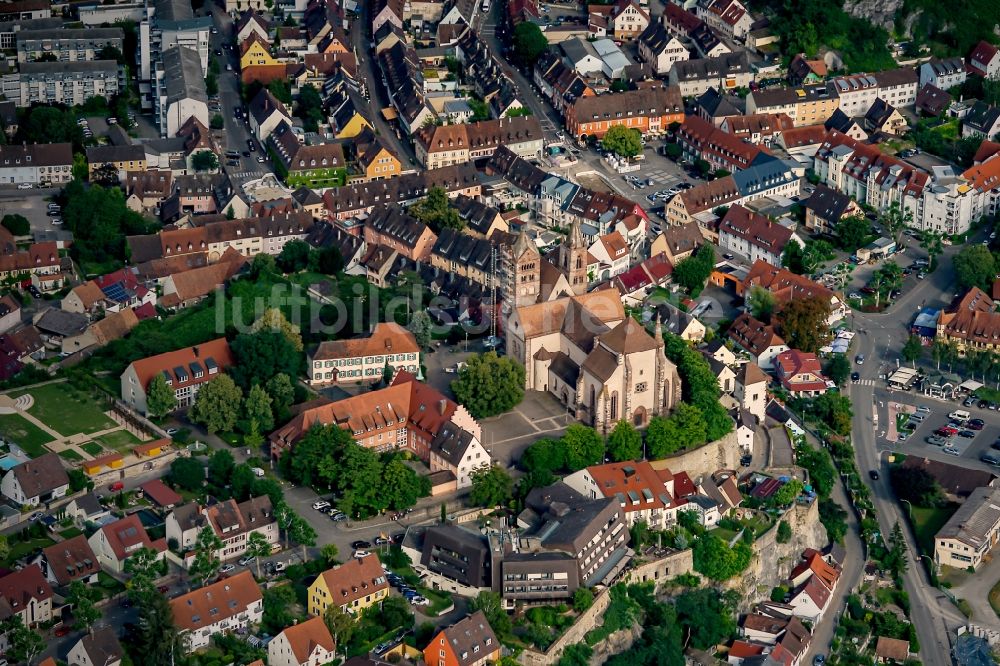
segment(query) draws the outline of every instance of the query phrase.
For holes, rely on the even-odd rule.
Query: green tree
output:
[[[25,111],[25,117],[19,125],[19,132],[25,141],[31,143],[72,143],[74,148],[81,149],[83,142],[83,130],[77,123],[75,116],[71,111],[48,106],[38,106]]]
[[[413,313],[406,328],[414,335],[415,340],[420,347],[424,348],[428,346],[431,340],[432,334],[432,322],[428,313],[423,310],[418,310]]]
[[[135,601],[141,605],[145,605],[150,597],[159,595],[155,586],[155,581],[159,577],[162,566],[157,552],[151,548],[143,547],[131,553],[125,562],[124,569],[129,578],[126,584],[129,598]]]
[[[277,265],[285,274],[295,273],[307,269],[311,247],[304,241],[295,239],[287,242],[283,247],[276,260]]]
[[[216,449],[209,458],[208,471],[208,477],[210,482],[218,488],[222,488],[228,485],[232,476],[235,466],[235,461],[231,453],[228,449]]]
[[[638,460],[642,457],[642,436],[627,420],[620,420],[615,426],[608,437],[607,448],[610,457],[617,462],[623,461]]]
[[[95,622],[102,617],[102,613],[96,606],[96,602],[101,599],[101,593],[96,587],[88,586],[79,580],[75,580],[70,585],[66,599],[67,604],[71,605],[74,622],[73,628],[78,631],[90,631]]]
[[[862,214],[841,219],[836,224],[834,230],[834,237],[838,248],[852,254],[865,245],[868,238],[872,233],[872,226],[870,220]]]
[[[802,275],[808,272],[804,254],[804,248],[796,242],[788,242],[782,253],[781,262],[782,266],[795,274]]]
[[[256,384],[251,387],[244,402],[244,414],[247,420],[258,425],[259,428],[265,431],[270,431],[274,426],[274,420],[272,410],[272,399],[260,384]]]
[[[677,404],[671,415],[667,418],[655,417],[650,420],[646,435],[648,454],[651,459],[661,459],[686,448],[697,448],[707,441],[707,426],[701,410],[693,405],[682,402]]]
[[[213,96],[219,93],[218,79],[215,74],[211,72],[204,78],[206,95]]]
[[[242,397],[240,389],[228,374],[221,374],[202,386],[198,393],[190,414],[192,420],[205,426],[209,433],[232,431],[238,419]]]
[[[926,230],[922,232],[920,239],[920,247],[927,251],[931,270],[936,266],[936,258],[943,253],[944,248],[942,240],[943,238],[942,234]]]
[[[851,421],[853,416],[850,399],[846,396],[833,392],[826,392],[813,400],[808,408],[812,413],[836,433],[843,436],[849,435],[851,429]]]
[[[880,221],[890,238],[895,241],[898,247],[901,241],[901,236],[903,229],[911,223],[913,218],[911,209],[902,210],[897,202],[893,202],[890,206],[883,210],[880,216]]]
[[[318,130],[319,123],[323,122],[324,118],[323,105],[322,97],[316,87],[311,84],[306,84],[300,87],[296,107],[295,115],[303,120],[303,129],[307,132],[314,132]]]
[[[715,581],[725,581],[743,572],[749,565],[752,555],[752,548],[741,540],[731,549],[728,544],[716,535],[709,533],[697,539],[693,548],[693,555],[694,569],[698,572]]]
[[[628,158],[634,157],[642,152],[641,132],[637,129],[618,124],[610,127],[602,139],[602,147],[607,151],[620,156]]]
[[[342,610],[340,606],[336,604],[330,604],[325,610],[323,614],[323,620],[334,639],[335,645],[339,646],[348,644],[355,630],[357,623],[354,617],[351,613]]]
[[[201,588],[207,580],[217,574],[220,564],[216,551],[222,548],[223,542],[215,533],[212,527],[206,526],[200,530],[194,547],[195,555],[188,569],[188,575],[194,588]]]
[[[594,599],[594,595],[591,589],[581,587],[574,592],[573,599],[573,608],[577,613],[582,613],[592,606]]]
[[[63,209],[63,217],[66,229],[73,232],[74,238],[71,254],[79,261],[85,264],[92,263],[104,265],[108,263],[120,264],[126,255],[125,236],[149,233],[156,227],[141,215],[127,208],[122,188],[105,188],[98,185],[84,186],[82,182],[74,180],[65,186],[64,195],[67,203]],[[46,144],[53,139],[45,139]]]
[[[260,558],[269,556],[272,552],[272,547],[266,538],[260,532],[254,531],[247,537],[245,556],[254,558],[257,571],[257,577],[261,578]]]
[[[269,254],[262,253],[254,256],[250,266],[250,275],[253,279],[257,279],[265,275],[272,275],[276,273],[276,262],[275,257]]]
[[[603,462],[605,451],[605,445],[601,437],[594,429],[575,422],[567,428],[561,440],[565,450],[565,467],[571,471],[577,471],[585,467]]]
[[[19,214],[5,214],[0,222],[0,224],[15,236],[24,236],[30,234],[30,224],[26,217]]]
[[[205,469],[202,463],[197,458],[183,457],[179,457],[172,460],[170,471],[170,478],[173,484],[185,490],[196,491],[201,489],[205,480]]]
[[[923,347],[920,337],[911,334],[908,338],[902,349],[902,355],[905,360],[912,363],[919,359],[922,355]]]
[[[268,308],[254,323],[251,327],[250,332],[252,334],[262,331],[275,331],[279,332],[286,337],[296,351],[301,352],[304,348],[301,334],[300,327],[289,322],[283,313],[279,308]]]
[[[773,293],[758,285],[753,285],[747,298],[747,305],[753,317],[769,325],[772,316],[776,308],[776,299]]]
[[[382,487],[386,497],[387,508],[395,510],[402,510],[413,506],[419,498],[430,494],[430,483],[427,478],[418,474],[397,455],[391,455],[382,465],[381,473]]]
[[[224,129],[224,119],[222,115],[218,114],[214,114],[210,120],[210,129],[217,130]]]
[[[208,171],[216,171],[219,167],[219,161],[217,155],[213,152],[209,150],[201,150],[194,153],[191,157],[191,163],[194,170],[199,172]]]
[[[289,453],[280,460],[287,477],[296,479],[298,484],[315,487],[321,483],[325,484],[337,482],[339,490],[350,480],[340,476],[336,471],[328,478],[323,472],[330,460],[337,461],[349,445],[355,443],[349,431],[334,425],[322,426],[317,424],[310,428]]]
[[[7,535],[0,535],[0,560],[6,560],[10,553],[10,547]]]
[[[843,386],[849,377],[851,372],[851,364],[845,354],[837,353],[830,356],[825,369],[827,377],[839,386]]]
[[[184,643],[175,624],[172,610],[165,595],[153,593],[145,596],[138,603],[138,619],[133,648],[133,654],[142,655],[142,665],[147,666],[172,666],[178,656],[185,654]]]
[[[829,342],[832,337],[828,322],[832,309],[830,301],[819,295],[791,299],[782,305],[778,315],[779,329],[782,336],[790,348],[818,354],[820,348]]]
[[[713,247],[709,244],[705,243],[692,255],[678,262],[674,268],[673,279],[690,294],[697,294],[703,288],[715,265],[715,255]]]
[[[824,498],[820,500],[819,509],[820,520],[827,532],[828,538],[831,542],[842,543],[848,529],[847,520],[847,512],[834,501],[828,498]]]
[[[236,385],[246,390],[255,384],[263,384],[280,373],[292,377],[298,376],[302,361],[301,353],[282,331],[270,329],[265,329],[254,333],[246,333],[238,335],[231,344],[232,353],[236,362],[226,376],[231,376]]]
[[[303,562],[307,561],[308,547],[315,546],[317,535],[313,527],[304,519],[299,516],[295,515],[287,528],[289,538],[302,547],[302,558]]]
[[[717,590],[710,588],[683,591],[674,601],[679,624],[685,631],[691,647],[698,649],[705,650],[726,642],[736,633],[736,605],[738,601],[735,591],[731,590],[720,594]]]
[[[788,522],[784,520],[781,520],[778,525],[776,537],[776,542],[782,544],[787,543],[791,540],[792,534],[791,528]]]
[[[548,41],[541,29],[535,24],[529,21],[523,21],[515,27],[513,35],[513,47],[515,56],[520,64],[527,67],[532,67],[540,56],[548,49]]]
[[[266,387],[267,393],[272,397],[272,406],[276,421],[281,422],[287,420],[289,408],[293,404],[295,395],[294,387],[288,374],[283,373],[278,373],[266,382]]]
[[[150,415],[154,417],[162,417],[171,412],[176,408],[177,402],[174,389],[167,384],[163,374],[156,374],[150,381],[147,387],[147,410]]]
[[[796,463],[808,471],[811,484],[820,497],[828,497],[832,491],[836,476],[836,472],[829,454],[825,449],[817,449],[801,442],[796,448]]]
[[[47,646],[42,634],[24,625],[23,621],[20,615],[15,614],[3,622],[0,626],[6,636],[8,645],[6,655],[16,663],[25,663],[30,664],[35,657]]]
[[[470,614],[481,610],[498,638],[502,641],[510,635],[512,628],[512,623],[507,613],[504,609],[500,595],[490,591],[482,591],[469,602]]]
[[[471,415],[478,420],[509,411],[522,401],[524,396],[525,374],[523,366],[508,357],[499,357],[494,351],[469,357],[465,367],[460,370],[458,378],[451,383],[451,388],[458,402],[466,407]]]
[[[512,497],[513,481],[508,472],[503,468],[497,465],[488,466],[475,470],[470,474],[471,480],[471,490],[469,500],[473,505],[484,507],[502,506],[508,503]]]
[[[779,507],[783,507],[791,505],[802,492],[804,488],[803,483],[797,479],[791,479],[783,484],[769,499],[770,503],[774,506]]]
[[[331,543],[324,545],[321,549],[321,558],[330,566],[336,565],[339,555],[339,550],[335,544]]]
[[[986,291],[990,290],[994,277],[998,271],[994,257],[987,247],[979,244],[965,246],[953,257],[952,262],[956,278],[960,287],[967,289],[973,287],[978,287]]]
[[[945,499],[944,491],[938,481],[924,469],[917,467],[910,467],[897,465],[890,468],[890,483],[897,497],[912,503],[915,507],[930,508],[942,505]]]
[[[427,225],[437,234],[444,228],[459,230],[465,228],[465,223],[451,203],[446,191],[441,187],[436,186],[430,188],[424,198],[409,207],[406,211],[413,217]]]

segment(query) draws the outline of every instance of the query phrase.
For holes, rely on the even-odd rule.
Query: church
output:
[[[517,241],[507,277],[513,290],[507,293],[511,307],[506,324],[507,354],[525,366],[526,390],[549,391],[581,421],[606,434],[623,418],[638,427],[644,427],[652,416],[667,414],[681,398],[681,386],[676,367],[665,356],[661,327],[658,322],[653,336],[626,314],[616,289],[587,293],[587,248],[577,223],[566,239],[549,257],[542,257],[535,246],[522,234]]]

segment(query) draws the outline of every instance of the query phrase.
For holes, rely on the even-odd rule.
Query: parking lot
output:
[[[57,189],[47,188],[45,189],[13,190],[5,190],[0,196],[0,216],[11,214],[23,215],[29,222],[32,232],[58,230],[61,226],[52,224],[52,216],[48,216],[48,205],[56,193]]]
[[[975,468],[997,470],[1000,464],[1000,413],[985,406],[980,409],[978,401],[968,406],[954,401],[939,401],[917,398],[913,404],[889,403],[889,414],[900,413],[904,415],[899,420],[901,431],[892,447],[909,455],[918,455]],[[969,419],[951,418],[962,416],[955,412],[968,412]],[[981,460],[985,455],[995,459],[997,463]],[[892,435],[895,428],[889,427],[887,437]]]

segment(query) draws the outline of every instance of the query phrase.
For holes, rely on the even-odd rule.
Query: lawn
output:
[[[59,451],[58,454],[61,458],[70,462],[80,462],[84,460],[75,450],[69,449],[64,449],[66,450]]]
[[[126,452],[143,442],[125,429],[103,434],[93,441],[102,443],[105,448],[116,450],[120,452]]]
[[[76,527],[71,527],[66,529],[59,532],[59,534],[62,538],[67,540],[80,535],[83,534],[83,531]]]
[[[103,454],[104,448],[98,441],[92,441],[80,445],[81,449],[92,457],[97,457]]]
[[[105,598],[110,598],[117,594],[125,591],[125,586],[114,578],[102,571],[98,573],[98,582],[97,587],[102,593]]]
[[[9,553],[6,559],[0,562],[0,566],[8,568],[19,559],[54,544],[53,540],[47,537],[29,539],[28,541],[11,542]]]
[[[13,398],[29,392],[35,400],[33,406],[28,410],[30,414],[46,424],[51,428],[65,436],[77,434],[87,434],[114,427],[116,423],[104,414],[100,404],[87,391],[79,389],[66,382],[61,382],[34,388],[29,390],[9,394]]]
[[[16,444],[32,457],[37,457],[47,452],[43,445],[53,440],[47,433],[17,414],[0,415],[0,436]]]
[[[933,556],[935,535],[957,509],[959,504],[950,503],[942,507],[929,508],[913,507],[912,514],[912,520],[918,544],[923,554]]]

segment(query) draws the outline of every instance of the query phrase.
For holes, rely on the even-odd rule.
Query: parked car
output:
[[[961,455],[960,451],[956,448],[952,446],[947,446],[942,449],[944,453],[955,456],[959,456]]]
[[[956,435],[958,431],[956,428],[949,426],[943,426],[935,431],[935,434],[945,437],[951,437]]]
[[[870,478],[875,481],[879,480],[880,476],[878,470],[871,469],[869,473]]]
[[[996,466],[1000,466],[1000,458],[994,455],[987,453],[985,453],[979,457],[981,461],[990,465]]]
[[[967,425],[970,429],[977,430],[981,430],[985,427],[985,423],[982,419],[974,418],[969,421]]]
[[[977,432],[970,430],[962,430],[958,432],[958,436],[964,438],[970,439],[975,438]]]
[[[112,483],[109,487],[109,491],[114,492],[118,492],[124,490],[124,483],[120,481]]]
[[[235,565],[226,563],[219,568],[219,573],[223,574],[227,574],[235,570]]]
[[[351,547],[356,550],[361,549],[365,549],[373,547],[370,542],[363,540],[357,540],[351,543]]]
[[[329,502],[324,500],[320,500],[312,504],[312,508],[316,510],[320,510],[321,511],[327,509],[331,506]]]
[[[355,550],[352,555],[353,558],[363,558],[369,555],[369,552],[365,550]]]
[[[247,566],[251,563],[252,563],[254,558],[250,557],[242,557],[238,562],[239,566]]]
[[[931,412],[930,408],[926,407],[928,406],[921,405],[916,408],[916,413],[930,414]]]
[[[936,446],[942,446],[946,445],[949,440],[947,438],[937,435],[931,435],[924,439],[929,444]]]

